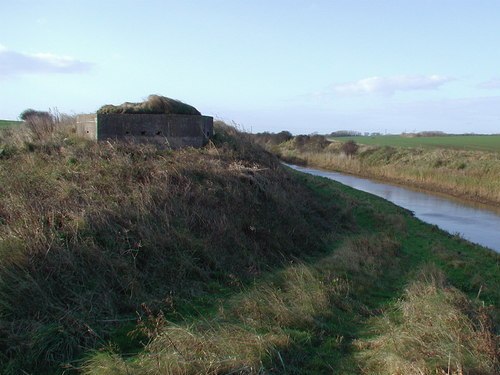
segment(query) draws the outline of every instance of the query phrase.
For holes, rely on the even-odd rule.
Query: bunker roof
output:
[[[202,115],[196,108],[181,101],[158,95],[150,95],[146,101],[139,103],[126,102],[118,106],[112,105],[104,105],[96,112],[99,114],[168,114],[191,115]]]

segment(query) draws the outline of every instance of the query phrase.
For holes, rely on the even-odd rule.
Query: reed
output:
[[[443,149],[419,149],[388,147],[363,147],[354,155],[348,156],[341,152],[335,147],[328,147],[320,151],[301,151],[288,143],[274,149],[283,160],[291,162],[301,162],[311,166],[394,182],[443,193],[457,197],[485,203],[491,203],[500,206],[500,153],[485,151],[474,151]]]

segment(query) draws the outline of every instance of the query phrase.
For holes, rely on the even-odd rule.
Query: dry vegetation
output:
[[[380,273],[393,256],[398,244],[373,237],[364,237],[354,241],[349,241],[333,256],[327,256],[315,265],[301,263],[290,265],[270,279],[259,283],[252,288],[231,299],[225,307],[221,307],[213,318],[204,318],[193,324],[176,325],[163,319],[154,318],[154,323],[148,325],[151,339],[144,352],[132,359],[124,359],[111,350],[97,353],[82,367],[86,375],[119,374],[230,374],[234,373],[243,374],[280,373],[293,366],[295,359],[285,357],[284,352],[294,345],[299,345],[303,337],[295,337],[293,332],[301,329],[313,335],[324,333],[325,323],[331,319],[336,319],[335,309],[356,309],[356,302],[350,299],[351,290],[356,291],[360,287],[351,285],[344,275],[346,270],[335,261],[345,255],[355,257],[369,254],[380,256],[376,262],[365,261],[371,265],[357,273],[374,279],[373,269]],[[339,343],[344,340],[340,335],[335,338]],[[369,242],[369,248],[364,247]]]
[[[200,112],[195,108],[178,100],[173,99],[157,95],[150,95],[144,102],[138,103],[134,103],[126,102],[118,106],[110,105],[105,105],[98,110],[98,114],[121,114],[125,113],[130,114],[168,114],[191,115],[200,115]]]
[[[362,350],[360,355],[364,364],[364,372],[368,374],[448,374],[452,375],[475,374],[495,374],[500,370],[497,338],[492,334],[490,321],[486,309],[478,303],[470,300],[461,292],[446,283],[445,277],[441,271],[432,267],[424,270],[418,279],[409,285],[400,301],[381,317],[375,319],[372,323],[376,337],[357,344]]]
[[[293,183],[274,157],[261,151],[230,128],[219,123],[214,143],[205,149],[187,149],[179,151],[159,150],[151,145],[88,142],[75,138],[55,124],[54,128],[43,127],[39,134],[29,129],[2,134],[0,168],[0,341],[0,365],[5,373],[16,373],[20,367],[28,371],[73,359],[85,349],[102,343],[116,324],[106,322],[125,316],[132,317],[142,302],[154,309],[166,309],[177,301],[210,293],[211,281],[229,286],[235,281],[254,277],[266,269],[302,252],[305,245],[314,253],[325,245],[320,235],[313,235],[337,221],[335,210],[321,205]],[[314,206],[323,217],[310,214]]]
[[[345,373],[436,374],[494,374],[498,369],[497,354],[499,257],[443,234],[411,218],[408,213],[382,201],[323,180],[290,173],[274,157],[226,124],[217,123],[215,139],[203,149],[160,150],[153,145],[112,142],[96,143],[75,138],[69,117],[63,122],[52,116],[50,125],[0,133],[0,337],[0,372],[7,374],[31,373],[138,374],[182,374]],[[488,309],[448,284],[437,270],[414,278],[414,269],[431,258],[461,288],[476,295],[479,286]],[[324,148],[321,136],[300,139],[302,150]],[[124,349],[122,341],[137,343],[133,349]]]
[[[383,146],[373,146],[349,147],[349,143],[327,142],[310,139],[304,144],[302,135],[288,141],[277,145],[258,138],[264,146],[284,160],[293,163],[305,164],[316,167],[386,180],[444,193],[458,197],[481,202],[500,205],[500,153],[492,151],[473,151],[436,148],[426,149]]]

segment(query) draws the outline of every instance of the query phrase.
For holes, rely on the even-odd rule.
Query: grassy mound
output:
[[[180,302],[203,298],[220,289],[241,284],[256,277],[264,271],[302,254],[306,247],[310,254],[324,249],[326,228],[339,227],[339,212],[332,206],[324,206],[293,181],[274,157],[246,140],[232,128],[217,123],[215,142],[206,149],[186,149],[173,152],[146,145],[88,142],[61,136],[45,141],[19,142],[0,158],[0,317],[0,367],[2,373],[19,373],[20,368],[28,372],[55,366],[78,357],[86,350],[103,344],[124,319],[134,321],[142,303],[152,310],[174,311]]]
[[[150,95],[146,101],[139,103],[134,103],[126,102],[118,106],[110,105],[104,105],[96,112],[99,114],[168,114],[191,115],[201,115],[201,113],[194,107],[177,100],[162,96],[156,95]]]

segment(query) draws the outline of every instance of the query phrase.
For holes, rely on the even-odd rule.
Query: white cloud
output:
[[[423,76],[425,75],[400,75],[402,76],[382,77],[375,76],[356,81],[332,85],[333,91],[339,94],[380,94],[391,95],[398,91],[431,90],[437,89],[444,84],[453,80],[453,78],[445,76],[435,75]]]
[[[487,81],[482,82],[479,84],[478,85],[479,88],[486,89],[500,89],[500,78],[494,78]]]
[[[60,56],[49,53],[43,53],[29,54],[13,51],[0,44],[0,77],[13,76],[24,74],[66,73],[79,73],[89,71],[92,65],[91,63],[82,61],[68,56]]]

